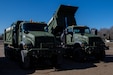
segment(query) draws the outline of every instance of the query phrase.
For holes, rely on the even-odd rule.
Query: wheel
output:
[[[85,52],[80,48],[79,48],[73,52],[73,59],[78,62],[84,62],[86,57]]]
[[[58,63],[58,56],[56,55],[52,55],[51,60],[52,65],[53,67],[57,67]]]
[[[103,60],[105,57],[105,50],[103,50],[101,54],[101,59]]]
[[[4,54],[6,58],[9,58],[8,49],[9,48],[5,46],[4,49]]]
[[[101,50],[100,53],[95,54],[95,58],[98,60],[104,60],[105,56],[105,50]]]
[[[75,43],[74,45],[73,54],[73,59],[76,61],[80,62],[84,62],[86,58],[86,53],[85,52],[81,47],[79,43]]]
[[[21,62],[22,60],[21,66],[23,69],[27,69],[30,68],[30,64],[31,66],[30,61],[30,57],[27,55],[28,51],[26,50],[22,50],[21,53]]]
[[[5,57],[9,59],[14,60],[14,54],[13,49],[6,46],[4,48],[4,53]]]

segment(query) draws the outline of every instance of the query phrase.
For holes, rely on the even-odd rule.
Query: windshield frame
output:
[[[25,31],[44,31],[44,27],[48,25],[47,24],[39,23],[25,23],[22,25],[22,29]]]
[[[90,34],[91,32],[89,28],[90,27],[74,27],[73,30],[74,33],[81,33]],[[75,32],[75,30],[76,30],[76,31]]]

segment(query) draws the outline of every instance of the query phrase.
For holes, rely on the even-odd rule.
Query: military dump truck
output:
[[[21,61],[22,62],[21,64],[22,68],[26,69],[33,65],[35,62],[35,64],[39,64],[45,61],[47,61],[51,62],[52,65],[56,65],[57,63],[57,56],[59,52],[60,54],[60,50],[57,46],[57,45],[54,35],[50,33],[46,32],[45,33],[44,27],[48,25],[44,23],[39,22],[41,23],[29,21],[18,21],[14,23],[10,26],[11,27],[5,29],[4,34],[4,42],[5,56],[12,59],[16,59],[15,58]]]
[[[66,56],[70,56],[77,60],[82,61],[87,59],[93,56],[95,58],[99,59],[99,60],[104,58],[105,56],[105,45],[101,38],[99,36],[91,34],[90,28],[86,26],[81,26],[77,25],[76,20],[74,16],[74,15],[76,12],[78,8],[79,7],[71,6],[61,5],[55,13],[48,23],[48,32],[54,34],[56,38],[61,44],[64,49],[65,47],[65,54]]]

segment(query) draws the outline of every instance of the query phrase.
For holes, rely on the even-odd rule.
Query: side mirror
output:
[[[67,34],[73,34],[73,32],[72,28],[68,29],[67,30]]]
[[[20,28],[20,32],[22,32],[22,28]]]
[[[103,34],[104,38],[106,35],[107,34]]]
[[[97,35],[98,34],[98,30],[94,28],[91,29],[91,34]]]
[[[48,32],[48,26],[45,26],[44,29],[44,31]]]
[[[28,34],[30,32],[28,31],[24,31],[24,33]]]

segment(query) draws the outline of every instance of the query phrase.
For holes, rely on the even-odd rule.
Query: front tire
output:
[[[82,49],[78,49],[76,52],[76,49],[73,53],[73,59],[78,62],[84,62],[85,60],[85,53]]]
[[[58,63],[58,56],[55,54],[53,54],[51,58],[51,62],[53,67],[57,67]]]
[[[96,54],[95,58],[96,56],[96,59],[100,60],[104,60],[105,56],[105,50],[101,50],[100,53]]]
[[[81,47],[79,43],[77,43],[75,44],[74,45],[73,58],[74,60],[80,62],[84,62],[86,58],[86,53],[85,52]]]

